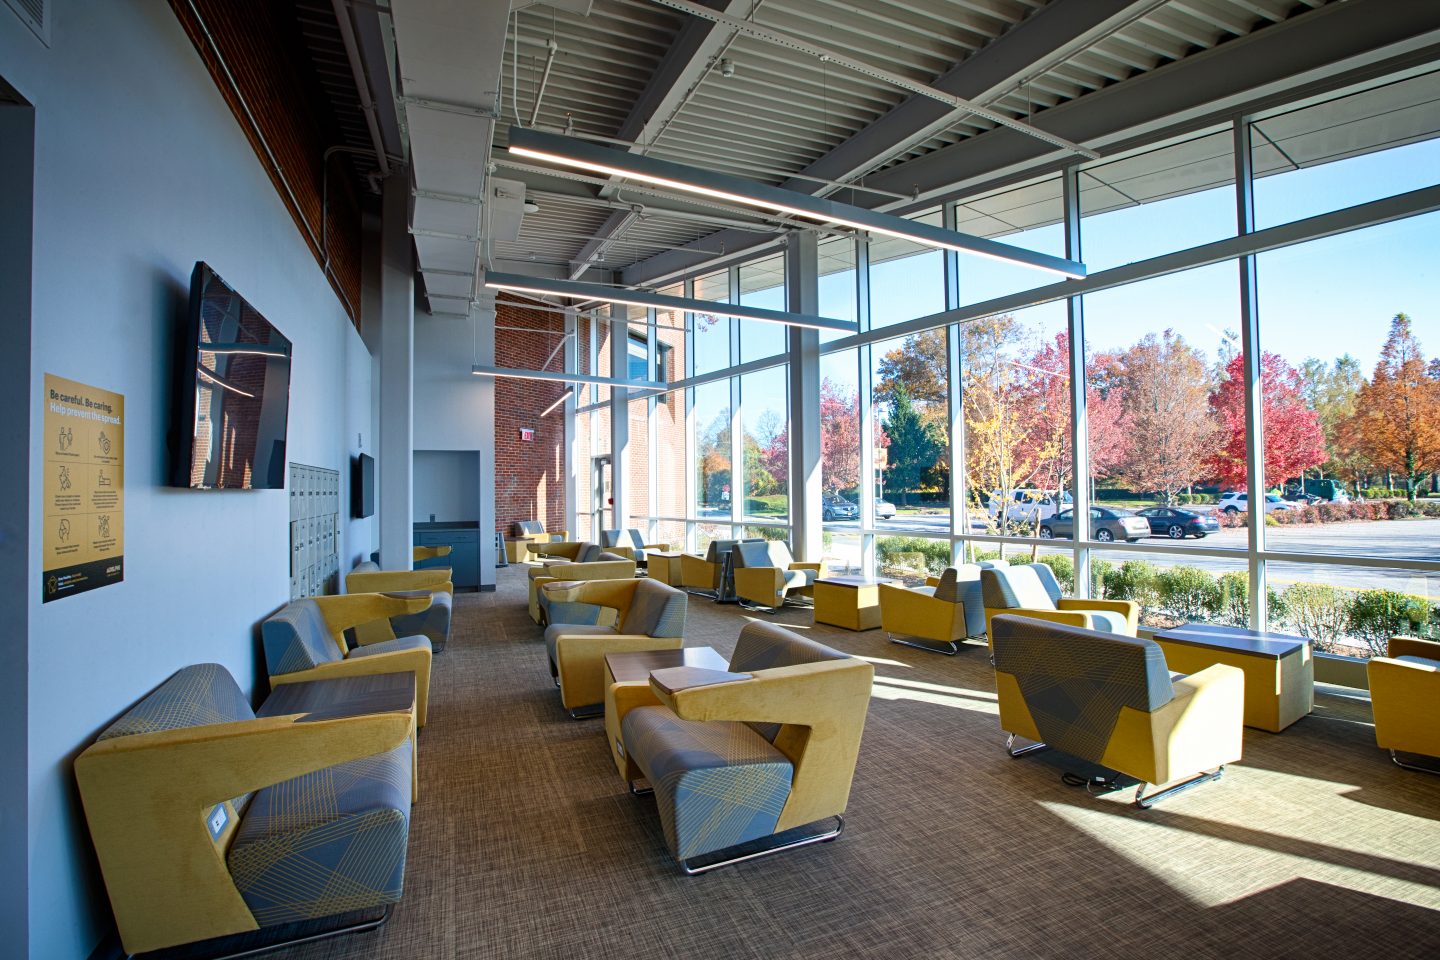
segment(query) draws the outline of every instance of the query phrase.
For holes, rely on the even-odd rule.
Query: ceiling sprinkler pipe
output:
[[[547,42],[547,57],[543,71],[536,93],[535,101],[529,125],[535,126],[542,104],[543,98],[558,50],[558,44],[552,36]]]

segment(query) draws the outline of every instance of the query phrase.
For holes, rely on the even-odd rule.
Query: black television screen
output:
[[[194,268],[184,334],[178,348],[172,484],[197,489],[284,489],[286,474],[286,446],[292,343],[205,263],[199,261]]]
[[[352,514],[354,518],[365,518],[373,515],[375,508],[375,459],[367,454],[360,454],[352,463],[351,495],[352,499]]]

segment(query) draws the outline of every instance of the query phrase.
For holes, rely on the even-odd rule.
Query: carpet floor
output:
[[[1399,958],[1440,956],[1440,778],[1396,769],[1374,743],[1368,701],[1331,688],[1318,692],[1315,713],[1279,735],[1246,729],[1244,760],[1223,777],[1142,812],[1129,804],[1133,790],[1097,798],[1061,782],[1064,759],[1047,752],[1012,761],[1002,749],[991,668],[982,645],[948,658],[888,643],[881,631],[857,633],[813,625],[809,610],[787,609],[771,619],[876,663],[876,682],[842,839],[691,878],[681,874],[667,852],[653,799],[631,797],[611,764],[600,720],[569,720],[549,676],[541,633],[525,612],[525,568],[501,569],[496,593],[457,595],[452,642],[434,661],[429,725],[420,737],[420,798],[414,807],[405,895],[386,928],[272,954],[283,960],[359,958],[695,958],[972,957]],[[729,656],[746,611],[691,597],[686,644],[712,646]]]

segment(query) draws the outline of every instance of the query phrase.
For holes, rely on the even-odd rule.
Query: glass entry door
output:
[[[593,458],[592,463],[591,496],[592,510],[592,536],[594,542],[600,542],[600,530],[613,529],[612,521],[613,515],[612,464],[610,454]]]

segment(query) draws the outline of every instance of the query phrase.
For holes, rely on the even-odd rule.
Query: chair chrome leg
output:
[[[843,816],[837,815],[832,818],[836,821],[835,828],[822,832],[779,844],[739,856],[697,866],[692,866],[694,858],[680,861],[680,867],[685,874],[692,876],[706,873],[727,866],[822,842],[830,842],[838,838],[844,830]]]
[[[920,639],[910,639],[898,638],[887,630],[887,637],[891,643],[905,646],[929,652],[942,654],[948,656],[955,656],[959,650],[959,645],[953,641],[944,641],[949,649],[945,649]]]
[[[1017,749],[1013,747],[1017,738],[1017,734],[1009,734],[1006,743],[1006,751],[1011,758],[1019,758],[1031,753],[1038,752],[1049,748],[1047,744],[1043,742],[1036,742]]]
[[[636,786],[636,781],[631,781],[627,784],[631,796],[642,797],[650,796],[654,794],[654,787],[648,787],[640,788]]]
[[[1150,784],[1142,783],[1138,785],[1134,801],[1134,805],[1143,809],[1149,809],[1157,803],[1162,800],[1198,785],[1220,779],[1223,775],[1225,767],[1221,765],[1214,773],[1204,773],[1153,794],[1145,797],[1145,789]]]
[[[1403,769],[1435,775],[1440,775],[1440,769],[1401,760],[1395,750],[1391,749],[1389,752],[1393,763]]]

